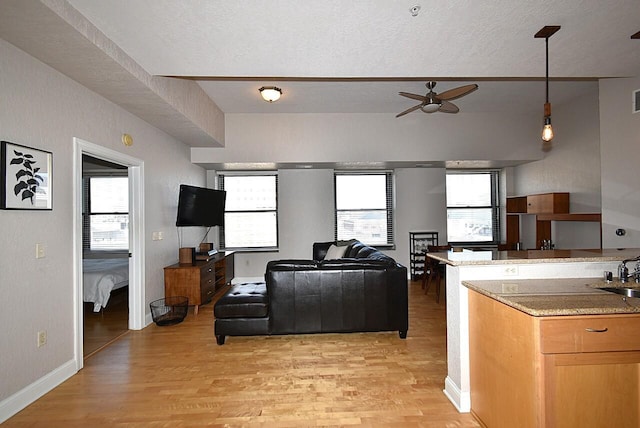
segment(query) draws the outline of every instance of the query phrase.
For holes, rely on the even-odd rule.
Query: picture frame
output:
[[[51,152],[25,146],[7,141],[1,141],[0,154],[0,174],[2,181],[0,188],[0,209],[11,210],[52,210],[53,197],[53,156]]]

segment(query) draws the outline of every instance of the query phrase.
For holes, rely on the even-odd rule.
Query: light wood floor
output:
[[[197,317],[191,311],[183,323],[166,327],[150,326],[141,331],[132,331],[86,360],[85,369],[4,423],[7,427],[40,426],[54,427],[141,426],[149,427],[218,426],[365,426],[480,427],[471,415],[458,413],[442,392],[446,373],[445,328],[445,304],[435,304],[433,290],[426,297],[417,281],[410,284],[410,326],[406,340],[399,339],[397,332],[277,336],[265,337],[229,337],[223,346],[216,345],[213,330],[212,304],[202,306]]]
[[[83,347],[85,359],[124,334],[128,332],[128,287],[112,291],[107,307],[97,313],[93,311],[93,304],[84,302],[84,326]]]

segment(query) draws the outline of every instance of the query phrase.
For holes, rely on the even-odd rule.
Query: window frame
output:
[[[445,175],[469,175],[490,174],[491,196],[491,204],[480,206],[450,207],[447,202],[446,208],[447,218],[447,238],[449,245],[456,246],[474,247],[491,246],[496,246],[499,244],[501,235],[500,214],[501,207],[500,182],[500,171],[495,169],[466,169],[464,170],[447,170]],[[491,241],[449,241],[449,210],[469,210],[471,209],[491,209],[492,237]],[[446,192],[450,191],[447,188]]]
[[[275,225],[275,231],[276,241],[275,246],[250,246],[230,247],[226,246],[225,231],[225,226],[223,225],[218,228],[219,245],[221,249],[225,251],[252,252],[279,251],[279,180],[277,171],[261,171],[257,172],[243,171],[236,171],[232,172],[221,172],[217,173],[217,186],[219,190],[225,190],[224,185],[225,177],[254,177],[258,176],[269,177],[274,177],[275,181],[275,210],[239,210],[229,211],[227,203],[225,206],[225,221],[228,212],[239,213],[257,213],[262,212],[267,213],[271,212],[275,213],[276,224]]]
[[[92,197],[91,193],[91,179],[97,179],[122,178],[126,179],[128,184],[128,173],[126,169],[124,172],[92,173],[84,175],[82,179],[83,191],[82,223],[83,235],[83,253],[128,253],[130,249],[130,238],[131,232],[129,228],[129,222],[127,222],[127,248],[115,248],[111,249],[105,248],[91,248],[91,216],[105,215],[130,216],[130,206],[126,212],[113,211],[109,212],[104,211],[95,212],[91,211],[91,201]]]
[[[384,211],[386,214],[387,235],[385,244],[371,243],[365,241],[358,238],[362,242],[368,245],[372,245],[380,249],[395,249],[395,230],[394,223],[395,215],[394,211],[395,205],[394,172],[390,170],[371,171],[361,170],[357,171],[345,170],[334,170],[334,237],[335,241],[353,239],[350,237],[342,237],[338,236],[338,215],[340,211]],[[361,176],[366,175],[381,175],[385,176],[385,191],[386,207],[383,209],[362,209],[358,210],[350,209],[338,209],[338,203],[337,199],[338,189],[338,176],[355,176],[357,175]]]

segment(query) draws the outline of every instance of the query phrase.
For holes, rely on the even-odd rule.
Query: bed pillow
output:
[[[342,258],[346,252],[347,246],[337,246],[333,244],[332,244],[327,251],[327,252],[324,258],[326,260],[330,260]]]

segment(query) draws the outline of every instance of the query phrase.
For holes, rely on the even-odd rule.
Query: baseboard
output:
[[[143,328],[148,326],[153,323],[152,313],[148,312],[145,315],[145,324]]]
[[[448,376],[445,380],[445,388],[443,391],[444,393],[460,413],[469,413],[471,409],[470,404],[470,392],[462,392],[454,382]]]
[[[263,276],[261,277],[241,277],[235,278],[231,281],[233,285],[243,283],[260,282],[264,282],[265,280]]]
[[[77,373],[76,364],[75,360],[71,360],[42,377],[13,395],[0,402],[0,424],[1,424],[38,399]]]

